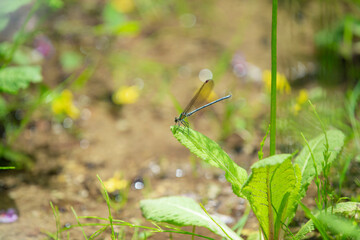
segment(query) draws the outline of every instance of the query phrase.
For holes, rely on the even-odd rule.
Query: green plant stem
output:
[[[111,235],[112,239],[115,239],[115,233],[113,225],[113,220],[111,212],[110,202],[110,198],[107,191],[106,190],[105,186],[101,179],[99,175],[97,173],[97,177],[101,184],[105,197],[106,202],[108,206],[109,215],[108,219],[111,227]]]
[[[219,227],[228,238],[228,239],[232,239],[231,238],[225,230],[216,222],[213,218],[206,210],[204,206],[200,203],[200,206],[204,211],[209,218]]]
[[[276,87],[277,65],[277,10],[278,2],[277,0],[273,0],[272,11],[272,21],[271,44],[271,106],[270,127],[271,125],[270,134],[270,156],[274,155],[276,150]]]

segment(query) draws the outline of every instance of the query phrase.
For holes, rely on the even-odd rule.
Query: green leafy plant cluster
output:
[[[324,29],[318,32],[315,37],[315,41],[317,49],[317,55],[320,66],[320,79],[325,83],[339,83],[339,81],[345,77],[348,81],[355,82],[357,81],[360,75],[359,66],[356,60],[359,56],[360,52],[358,47],[360,34],[360,19],[352,15],[345,15],[337,22],[331,26]]]
[[[13,148],[13,144],[29,122],[32,114],[39,104],[42,97],[41,93],[43,89],[40,84],[43,81],[42,70],[39,59],[41,58],[39,53],[24,45],[26,41],[31,40],[31,32],[26,32],[25,27],[33,15],[39,8],[42,2],[53,8],[59,8],[62,4],[61,0],[56,0],[46,1],[38,0],[34,2],[26,0],[14,1],[5,0],[0,2],[0,31],[5,30],[10,20],[10,14],[25,6],[29,6],[30,10],[26,16],[23,23],[12,39],[7,42],[0,43],[0,122],[1,129],[0,156],[0,165],[13,165],[18,168],[29,167],[31,162],[29,157]],[[29,89],[31,84],[37,84],[39,96]]]
[[[24,94],[23,91],[27,89],[31,83],[38,83],[42,81],[41,66],[11,66],[0,69],[0,92],[2,93],[2,97],[0,97],[0,123],[2,126],[2,140],[0,146],[0,158],[9,161],[17,167],[28,166],[30,165],[29,158],[25,155],[19,152],[13,150],[12,146],[14,142],[28,122],[33,108],[23,101],[20,93]],[[29,107],[29,110],[22,112],[25,106]],[[32,104],[36,104],[32,100]]]
[[[356,225],[359,220],[357,215],[360,208],[360,204],[356,202],[343,202],[329,206],[321,189],[326,183],[322,174],[326,164],[330,165],[337,160],[344,144],[344,134],[338,130],[330,130],[307,142],[305,146],[295,158],[290,154],[278,154],[260,160],[252,166],[250,176],[244,169],[239,166],[221,149],[219,145],[199,132],[183,127],[173,126],[172,130],[175,137],[194,154],[209,164],[225,171],[225,177],[232,186],[233,191],[236,196],[247,199],[259,223],[263,239],[302,239],[316,228],[324,239],[331,239],[330,232],[339,236],[356,238],[360,232]],[[79,220],[95,218],[101,221],[106,221],[101,229],[91,236],[97,236],[108,228],[112,229],[113,240],[120,237],[114,230],[114,226],[122,226],[133,227],[137,229],[144,229],[145,238],[153,233],[175,233],[196,236],[208,239],[213,238],[195,233],[195,227],[204,227],[216,234],[226,239],[243,239],[236,232],[228,227],[218,218],[209,214],[202,205],[187,197],[177,196],[143,200],[139,204],[144,217],[153,223],[156,227],[148,227],[113,219],[111,215],[110,199],[103,185],[104,195],[109,208],[109,218],[79,217],[75,213],[78,223],[70,228],[90,226],[100,224],[81,224]],[[301,201],[313,179],[320,179],[317,202],[320,210],[316,213],[312,213]],[[296,213],[299,204],[310,220],[295,233],[291,232],[289,226]],[[193,232],[181,230],[182,226],[193,226]],[[58,228],[58,236],[63,231],[70,230]],[[166,224],[164,228],[155,223]],[[53,239],[59,239],[53,235]],[[247,217],[245,213],[243,220]]]
[[[232,184],[233,192],[238,196],[246,198],[249,202],[254,213],[259,221],[262,233],[265,239],[283,239],[285,233],[294,237],[296,236],[288,230],[288,225],[295,215],[297,207],[301,199],[305,196],[309,185],[315,177],[317,179],[323,170],[323,166],[325,161],[330,164],[335,161],[344,144],[344,136],[342,132],[338,130],[331,130],[308,142],[297,157],[292,161],[293,156],[289,154],[279,154],[260,160],[251,167],[251,173],[248,177],[246,171],[233,162],[227,154],[214,142],[202,134],[190,129],[174,126],[172,128],[174,136],[193,153],[211,165],[220,168],[225,171],[226,179]],[[149,219],[160,222],[165,222],[182,226],[184,223],[183,216],[175,216],[171,214],[172,208],[160,207],[165,205],[180,204],[179,208],[184,210],[187,209],[191,212],[187,207],[187,201],[182,205],[178,198],[162,198],[157,200],[145,200],[141,202],[141,206],[144,216]],[[214,222],[218,224],[223,224],[217,220],[213,220],[208,217],[209,224],[205,226],[217,234],[211,226]],[[308,233],[314,229],[309,227],[309,223],[297,234],[304,236],[304,232]],[[357,203],[340,203],[344,206],[353,206],[352,211],[356,210]],[[204,226],[201,224],[195,224],[190,220],[188,225]],[[328,153],[329,157],[324,156],[324,152]],[[147,209],[157,209],[151,212]],[[197,215],[193,215],[195,220]],[[227,239],[236,239],[231,237]]]

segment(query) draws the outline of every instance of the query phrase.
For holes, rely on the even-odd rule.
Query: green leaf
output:
[[[297,198],[300,190],[300,181],[297,167],[291,164],[291,154],[282,154],[278,155],[275,155],[257,162],[251,167],[252,171],[247,181],[244,185],[242,191],[249,201],[254,213],[259,221],[262,230],[266,239],[278,237],[280,233],[279,231],[282,225],[286,223],[294,214],[296,203],[295,199]]]
[[[305,223],[293,238],[293,240],[300,240],[305,239],[306,234],[311,232],[315,229],[314,226],[313,221],[311,220],[309,220],[306,224]]]
[[[210,218],[194,200],[190,198],[177,196],[167,197],[156,199],[141,200],[140,207],[143,215],[146,219],[158,222],[163,222],[178,226],[198,226],[207,228],[214,233],[223,237],[227,239],[231,239],[235,240],[241,238],[227,226],[223,223],[215,216],[211,216],[214,220],[214,221]],[[227,235],[223,232],[225,231]],[[230,236],[230,238],[226,236]]]
[[[339,203],[334,207],[329,207],[326,212],[330,212],[338,214],[343,214],[353,218],[357,216],[357,220],[358,219],[360,218],[357,214],[359,212],[360,208],[360,203],[358,202],[341,202],[343,203]],[[304,225],[303,225],[296,235],[295,234],[294,240],[299,240],[304,239],[306,234],[314,230],[314,225],[312,220],[310,220]]]
[[[337,205],[332,209],[330,206],[328,209],[328,211],[330,211],[334,213],[338,213],[345,214],[351,217],[356,217],[357,215],[357,219],[360,219],[360,217],[358,214],[360,210],[360,203],[358,202],[342,202],[342,203],[335,204]]]
[[[294,194],[290,195],[289,199],[288,208],[288,218],[287,223],[290,223],[295,215],[296,213],[297,208],[298,204],[298,201],[300,197],[301,185],[301,178],[302,178],[300,169],[298,165],[294,164],[293,164],[297,181],[294,189],[294,193],[297,192],[297,194]]]
[[[345,237],[359,240],[360,238],[360,229],[358,225],[354,222],[346,218],[338,216],[334,214],[330,214],[322,213],[317,217],[322,224],[326,225],[329,230],[333,233],[340,235],[341,237]]]
[[[305,146],[295,160],[294,163],[298,164],[300,168],[302,177],[301,190],[301,197],[305,196],[308,187],[311,182],[315,176],[315,170],[312,157],[310,152],[307,146]],[[330,156],[327,163],[331,164],[334,161],[344,144],[344,135],[341,131],[337,130],[330,130],[326,133],[328,140]],[[322,170],[322,164],[324,161],[324,154],[326,141],[324,133],[323,134],[308,142],[314,157],[317,168],[317,172],[320,174]]]
[[[238,197],[243,197],[241,190],[242,185],[245,183],[247,176],[246,170],[238,166],[221,148],[218,144],[205,136],[204,135],[189,128],[185,128],[180,126],[172,126],[171,129],[176,139],[193,153],[206,162],[213,166],[221,169],[225,171],[225,176],[228,182],[231,182],[233,191]]]
[[[316,216],[311,213],[310,209],[305,206],[304,204],[299,201],[300,206],[302,207],[307,217],[311,218],[311,219],[318,230],[322,238],[323,239],[327,240],[330,239],[329,236],[326,231],[324,224],[317,219]]]
[[[30,83],[35,83],[40,82],[42,81],[41,68],[40,66],[20,66],[18,67],[9,67],[1,69],[0,70],[0,91],[1,91],[14,94],[18,92],[20,89],[24,89],[28,87]]]

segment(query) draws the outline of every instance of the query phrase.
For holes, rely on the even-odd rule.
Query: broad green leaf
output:
[[[15,94],[13,93],[17,93],[20,89],[24,89],[28,87],[30,83],[36,83],[42,81],[41,68],[40,66],[21,66],[17,67],[8,67],[1,69],[0,70],[0,91]]]
[[[360,210],[360,203],[358,202],[341,202],[343,203],[339,203],[334,207],[328,207],[327,212],[345,215],[351,217],[351,218],[355,218],[359,220],[360,218],[357,214]],[[307,223],[303,225],[296,235],[295,234],[294,240],[299,240],[304,239],[304,238],[308,232],[309,233],[314,230],[314,225],[312,220],[310,219]]]
[[[193,199],[186,197],[175,196],[171,197],[167,197],[156,199],[141,200],[140,207],[143,215],[146,219],[158,222],[163,222],[178,226],[196,226],[208,228],[208,229],[216,234],[221,236],[227,239],[240,240],[241,238],[226,225],[219,220],[216,216],[210,216],[215,220],[213,221]],[[224,230],[226,233],[225,235]]]
[[[290,195],[288,205],[288,216],[287,223],[290,223],[295,215],[296,213],[297,208],[298,204],[298,200],[300,199],[301,195],[300,196],[301,186],[301,178],[302,178],[300,169],[298,165],[294,164],[293,164],[297,181],[294,189],[294,194]],[[295,194],[296,193],[298,194]]]
[[[242,191],[249,201],[254,213],[259,221],[262,230],[266,239],[272,236],[276,239],[279,234],[279,228],[286,223],[288,218],[293,216],[294,208],[296,204],[295,200],[298,196],[299,192],[299,183],[302,179],[298,179],[299,176],[297,168],[292,165],[290,154],[281,154],[279,155],[275,155],[257,162],[251,167],[252,171],[247,181],[243,186]]]
[[[228,182],[231,182],[233,191],[238,197],[244,197],[241,192],[241,188],[247,178],[247,174],[246,170],[238,166],[221,148],[218,144],[205,136],[204,135],[189,128],[185,128],[180,126],[172,126],[171,129],[175,137],[178,141],[189,149],[192,153],[196,155],[203,160],[213,166],[221,169],[225,171],[225,176]]]
[[[301,172],[302,177],[301,196],[305,196],[308,187],[311,182],[315,176],[315,170],[312,157],[310,152],[307,146],[305,146],[295,160],[294,163],[299,165]],[[330,164],[334,161],[344,144],[344,135],[341,131],[337,130],[330,130],[326,133],[328,140],[330,156],[327,162]],[[324,133],[323,134],[308,142],[315,159],[318,174],[320,174],[322,170],[322,164],[324,161],[324,156],[325,146],[326,142]]]
[[[301,228],[293,238],[293,240],[300,240],[305,239],[306,235],[307,234],[313,231],[315,228],[312,220],[309,220],[308,222],[304,224]]]
[[[338,213],[345,214],[352,217],[357,217],[355,218],[360,219],[360,217],[358,214],[360,210],[360,203],[358,202],[342,202],[342,203],[335,204],[337,205],[332,209],[330,206],[328,209],[328,211],[330,211],[334,213]]]

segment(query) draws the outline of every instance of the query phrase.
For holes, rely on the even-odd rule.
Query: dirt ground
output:
[[[52,121],[42,118],[40,114],[35,114],[35,128],[27,129],[19,141],[17,148],[32,155],[35,164],[31,171],[9,171],[1,173],[1,196],[4,206],[15,206],[19,213],[19,219],[13,223],[0,225],[0,240],[24,239],[47,239],[46,232],[56,232],[56,226],[50,202],[59,207],[62,226],[77,223],[70,207],[75,209],[78,215],[108,217],[107,206],[101,195],[97,174],[105,181],[118,172],[132,184],[142,178],[146,187],[141,190],[130,188],[127,202],[123,208],[113,212],[115,218],[131,222],[138,221],[146,224],[139,209],[139,200],[174,195],[185,195],[207,203],[210,213],[220,213],[233,224],[241,217],[245,209],[245,201],[232,194],[231,185],[224,181],[222,172],[204,165],[190,154],[172,135],[170,129],[177,113],[168,93],[161,95],[163,79],[144,79],[144,90],[139,100],[134,104],[121,107],[113,105],[106,96],[117,87],[107,60],[107,54],[126,51],[136,56],[163,64],[172,73],[168,88],[182,106],[186,104],[193,92],[200,83],[197,79],[198,72],[204,68],[211,68],[219,59],[222,53],[240,51],[248,61],[262,69],[270,69],[271,2],[266,0],[257,1],[249,0],[209,1],[192,3],[193,12],[197,17],[197,23],[193,28],[185,29],[179,26],[177,18],[169,16],[159,20],[155,26],[148,26],[138,37],[127,40],[116,40],[110,43],[110,49],[91,52],[91,59],[98,61],[96,71],[85,87],[76,93],[75,97],[86,117],[76,122],[73,128],[76,133],[60,128]],[[284,71],[297,61],[309,59],[313,52],[311,11],[307,12],[300,21],[296,21],[296,14],[279,8],[279,70]],[[233,75],[229,62],[226,72],[216,84],[215,91],[221,96],[228,88],[234,96],[232,101],[243,100],[257,105],[258,116],[254,121],[263,122],[269,109],[268,103],[264,102],[264,90],[260,83],[242,82]],[[232,135],[224,139],[222,146],[236,163],[248,170],[257,159],[257,150],[263,134],[262,127],[248,133],[252,140],[244,139],[239,143],[238,136]],[[190,120],[192,127],[213,139],[219,139],[220,125],[217,120],[224,110],[220,103],[210,111],[202,113]],[[49,26],[60,18],[67,17],[69,22],[86,24],[90,17],[81,11],[85,1],[49,19]],[[54,59],[44,64],[44,82],[53,85],[63,79]],[[251,213],[243,233],[257,231],[257,221]],[[79,33],[75,38],[90,49],[94,48],[94,40]],[[192,69],[186,77],[173,73],[181,66],[188,66]],[[70,239],[84,239],[79,229],[71,231]],[[63,47],[62,38],[53,38],[58,48]],[[167,239],[169,235],[159,234],[150,239]],[[203,230],[198,230],[217,239],[221,239]],[[104,234],[100,239],[109,239],[109,234]],[[94,233],[93,228],[87,228],[88,233]],[[174,239],[184,239],[184,236],[174,236]],[[126,238],[130,239],[131,229]],[[234,146],[241,147],[237,151]],[[150,33],[151,38],[145,36]]]

